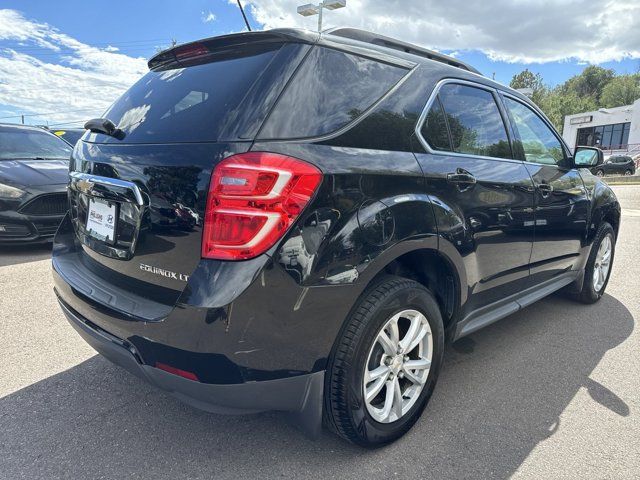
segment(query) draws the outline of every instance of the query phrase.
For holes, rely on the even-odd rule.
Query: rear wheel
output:
[[[442,362],[444,343],[444,330],[438,305],[432,294],[420,284],[412,280],[396,277],[389,277],[365,293],[346,322],[329,364],[326,387],[326,419],[338,434],[351,442],[368,447],[380,446],[396,440],[410,429],[419,417],[433,391]]]
[[[589,258],[587,262],[582,290],[579,294],[579,300],[585,303],[589,304],[597,302],[603,295],[609,279],[615,251],[615,233],[611,225],[604,221],[600,226],[596,234]]]

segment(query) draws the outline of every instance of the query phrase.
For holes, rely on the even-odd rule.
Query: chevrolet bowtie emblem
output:
[[[76,182],[76,184],[77,188],[81,191],[86,193],[91,191],[93,189],[94,183],[94,182],[84,179],[82,179]]]

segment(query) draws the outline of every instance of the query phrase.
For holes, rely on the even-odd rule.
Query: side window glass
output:
[[[446,116],[452,139],[452,148],[454,152],[501,158],[512,158],[511,149],[503,120],[492,93],[484,89],[454,84],[445,84],[441,89],[439,95]]]
[[[436,98],[429,110],[421,130],[422,135],[429,145],[436,150],[447,151],[451,151],[451,147],[444,113],[439,98]]]
[[[260,139],[289,138],[305,138],[328,134],[341,128],[362,115],[365,111],[382,97],[408,73],[407,69],[324,47],[315,47],[298,70],[294,78],[283,93],[260,134]]]
[[[510,112],[514,122],[514,127],[516,130],[524,152],[526,161],[535,163],[556,165],[564,159],[564,153],[561,143],[544,121],[530,108],[519,102],[509,98],[505,98],[506,105]]]

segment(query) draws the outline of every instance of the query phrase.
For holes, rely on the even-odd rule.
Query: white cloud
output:
[[[494,60],[528,63],[573,60],[597,63],[628,58],[640,58],[640,2],[636,0],[607,0],[599,2],[592,0],[485,0],[413,0],[348,0],[346,8],[324,13],[324,27],[349,26],[370,30],[439,50],[480,50]],[[302,17],[296,14],[296,8],[301,2],[297,0],[246,0],[254,16],[265,28],[294,27],[317,28],[317,17]]]
[[[0,104],[8,105],[21,112],[61,112],[38,118],[30,117],[35,121],[65,122],[74,119],[80,120],[98,116],[119,96],[141,76],[147,71],[146,60],[142,58],[135,58],[119,53],[117,47],[96,48],[78,41],[47,24],[27,19],[15,10],[0,9],[0,41],[5,41],[7,46],[0,49]]]
[[[204,12],[203,10],[202,15],[202,19],[203,23],[208,23],[212,22],[216,20],[216,15],[211,12],[212,11]]]

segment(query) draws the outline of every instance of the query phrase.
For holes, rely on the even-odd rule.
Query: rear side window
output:
[[[512,158],[512,154],[504,123],[501,115],[492,93],[484,89],[454,84],[446,84],[440,88],[438,96],[445,113],[451,137],[453,152],[500,158]]]
[[[157,71],[151,71],[144,76],[116,101],[104,115],[126,133],[122,143],[165,143],[215,141],[223,139],[225,128],[243,114],[243,102],[280,47],[274,44],[217,56],[212,61],[183,68],[173,68]],[[101,141],[114,142],[110,137],[99,135]]]
[[[526,161],[535,163],[555,165],[562,161],[564,157],[563,149],[559,140],[547,125],[533,110],[521,103],[509,98],[505,98],[505,103],[513,119],[514,125],[519,141],[523,148]]]
[[[439,98],[436,98],[431,107],[427,115],[421,131],[423,137],[432,148],[436,150],[447,151],[451,151],[451,146],[444,112],[441,105]]]
[[[288,86],[269,117],[260,134],[260,139],[281,138],[301,138],[318,136],[334,132],[358,117],[378,100],[408,72],[405,68],[390,65],[362,57],[323,47],[315,46]]]

